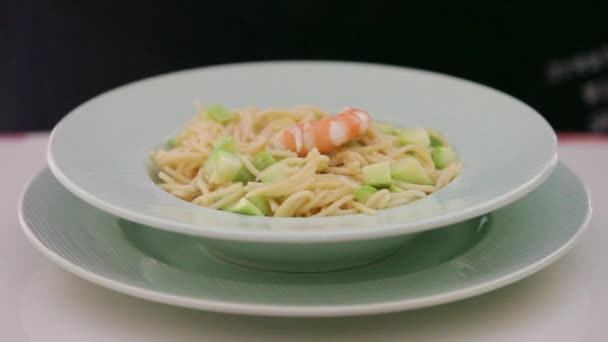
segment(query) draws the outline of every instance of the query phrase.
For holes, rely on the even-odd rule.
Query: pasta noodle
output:
[[[456,159],[444,163],[434,154],[438,148],[452,149],[441,133],[430,130],[422,130],[431,143],[426,144],[412,143],[401,137],[397,128],[393,131],[384,129],[381,125],[373,124],[356,138],[323,153],[314,148],[304,153],[284,148],[274,143],[280,133],[296,125],[317,120],[331,120],[330,116],[317,107],[306,105],[288,109],[277,108],[261,110],[254,107],[218,112],[227,116],[230,120],[219,120],[212,118],[207,110],[197,101],[197,116],[186,124],[182,133],[171,141],[169,148],[156,150],[150,155],[158,170],[159,186],[168,193],[195,204],[211,208],[231,211],[244,200],[257,203],[256,207],[264,215],[280,217],[301,217],[347,215],[361,213],[373,215],[379,210],[406,204],[429,195],[450,183],[460,172],[462,164]],[[370,187],[364,168],[389,165],[392,173],[394,164],[401,162],[423,171],[423,181],[394,177],[386,184]],[[211,162],[222,138],[230,147],[225,152],[237,157],[232,163],[240,167],[239,172],[228,181],[217,181],[227,173],[218,171],[215,176],[210,175]],[[271,164],[262,166],[255,158],[264,152]],[[370,193],[365,197],[357,192],[365,186]],[[278,169],[282,177],[275,177]]]

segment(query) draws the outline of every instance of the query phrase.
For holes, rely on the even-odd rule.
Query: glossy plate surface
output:
[[[457,300],[486,292],[516,281],[541,269],[559,258],[570,248],[586,227],[590,216],[589,198],[581,181],[561,163],[546,182],[522,199],[479,219],[477,226],[451,226],[422,233],[394,255],[368,266],[340,272],[299,274],[261,271],[232,264],[212,256],[193,239],[168,232],[125,227],[124,221],[88,205],[63,188],[47,169],[34,179],[24,194],[20,213],[25,234],[40,251],[65,269],[100,285],[141,298],[176,305],[213,311],[261,315],[290,316],[333,316],[371,314],[419,308]]]

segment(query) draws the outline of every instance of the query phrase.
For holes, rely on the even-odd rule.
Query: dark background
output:
[[[542,113],[558,131],[608,131],[608,5],[586,5],[574,2],[569,7],[512,5],[480,7],[454,6],[424,6],[419,2],[387,1],[181,1],[158,3],[149,2],[75,1],[0,1],[0,131],[47,130],[76,105],[106,90],[143,77],[185,68],[224,63],[258,60],[301,59],[352,60],[392,64],[433,70],[458,76],[489,85],[523,100]]]

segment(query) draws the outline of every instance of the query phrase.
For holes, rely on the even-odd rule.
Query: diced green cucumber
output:
[[[382,163],[371,164],[362,168],[364,179],[365,186],[366,185],[377,188],[385,188],[390,187],[392,179],[391,174],[390,164],[387,162],[380,162]]]
[[[203,166],[203,172],[209,182],[213,184],[222,185],[233,181],[243,166],[238,156],[230,152],[219,150],[215,150],[209,154],[209,155]]]
[[[221,150],[229,152],[236,152],[236,145],[232,136],[222,136],[215,141],[212,146],[215,150]]]
[[[456,152],[450,147],[444,146],[440,146],[434,148],[431,154],[434,163],[436,168],[442,169],[448,166],[457,160]]]
[[[443,145],[442,141],[432,135],[429,135],[431,144],[432,147],[444,146]]]
[[[253,216],[264,216],[263,212],[255,205],[245,198],[241,198],[236,204],[230,207],[226,211],[234,213]]]
[[[401,159],[393,162],[391,165],[391,174],[394,179],[410,183],[422,185],[433,185],[433,181],[431,180],[422,166],[415,158],[411,157],[409,158]]]
[[[402,190],[398,188],[393,185],[392,185],[387,189],[392,193],[397,193],[402,191]]]
[[[276,182],[289,178],[291,175],[295,173],[296,169],[288,166],[284,164],[274,164],[269,167],[262,173],[260,178],[261,182],[265,183],[269,183]]]
[[[378,190],[373,187],[366,185],[364,185],[355,190],[354,193],[355,200],[361,203],[365,204],[368,200],[374,193],[378,191]]]
[[[252,164],[260,171],[262,171],[277,161],[274,158],[269,152],[265,151],[260,151],[252,160]]]
[[[169,148],[173,148],[177,147],[180,143],[180,141],[179,137],[173,137],[169,139],[168,138],[167,145]]]
[[[261,195],[255,195],[257,196],[253,196],[248,200],[253,204],[262,212],[264,216],[268,215],[270,212],[270,206],[266,197]]]
[[[385,134],[392,135],[397,135],[398,133],[397,129],[392,125],[388,124],[375,124],[375,127],[381,132]]]
[[[254,181],[256,177],[244,166],[243,165],[237,174],[234,179],[234,181],[241,182],[245,184],[246,184],[251,181]]]
[[[261,171],[265,169],[269,166],[275,163],[275,159],[267,151],[262,151],[255,156],[251,161],[255,168]],[[244,166],[243,166],[235,178],[235,181],[239,181],[246,184],[247,182],[254,181],[256,177]]]
[[[219,104],[213,104],[205,107],[205,115],[210,119],[223,124],[233,120],[234,114],[226,109],[225,107]]]
[[[430,146],[431,142],[429,135],[426,129],[420,128],[412,128],[410,129],[402,129],[398,130],[397,137],[398,135],[398,141],[401,146],[410,145],[412,144],[424,147]]]

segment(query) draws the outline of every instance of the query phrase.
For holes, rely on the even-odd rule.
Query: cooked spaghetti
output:
[[[228,111],[220,105],[203,106],[197,102],[197,116],[186,124],[183,132],[168,142],[168,148],[153,152],[152,159],[158,168],[159,186],[165,191],[179,198],[201,206],[248,215],[286,217],[335,216],[361,213],[375,214],[377,210],[403,205],[429,195],[450,183],[460,172],[461,164],[452,148],[441,134],[432,130],[420,128],[401,129],[390,125],[372,123],[370,117],[365,111],[348,108],[333,117],[314,106],[300,106],[289,109],[271,109],[259,110],[253,107]]]

